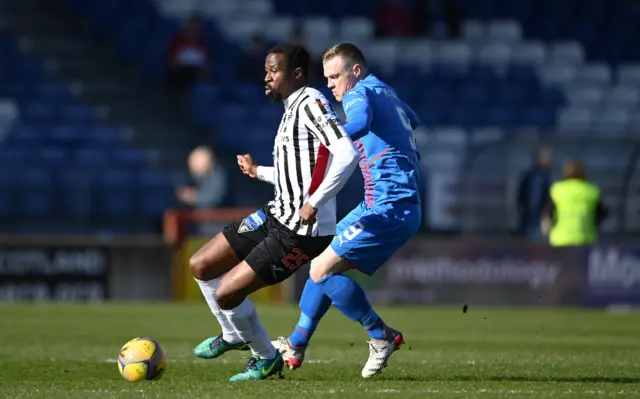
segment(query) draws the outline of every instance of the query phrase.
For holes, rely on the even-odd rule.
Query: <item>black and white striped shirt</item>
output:
[[[336,153],[338,146],[330,147],[343,137],[353,146],[330,104],[322,93],[310,87],[304,87],[295,92],[284,101],[285,110],[275,139],[274,152],[274,167],[260,167],[257,174],[260,179],[273,183],[275,187],[275,199],[269,203],[271,212],[276,219],[293,231],[300,235],[313,236],[321,236],[334,235],[336,230],[336,207],[335,192],[327,197],[324,187],[318,190],[335,156],[349,153],[351,149],[342,147],[341,154]],[[314,224],[302,224],[298,212],[307,201],[318,209]],[[327,198],[317,203],[317,198],[323,196]],[[346,182],[350,173],[345,177],[339,177]],[[357,155],[354,148],[353,158],[357,159]]]

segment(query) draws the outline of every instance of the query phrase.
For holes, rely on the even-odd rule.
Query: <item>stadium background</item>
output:
[[[640,228],[638,162],[640,116],[640,48],[638,44],[640,5],[636,1],[466,0],[440,2],[424,30],[380,35],[380,6],[412,2],[253,0],[2,0],[0,53],[0,225],[2,252],[1,299],[173,299],[200,298],[184,261],[203,238],[194,232],[201,221],[220,225],[241,210],[259,206],[273,195],[270,186],[243,177],[234,165],[234,154],[251,152],[259,163],[269,164],[275,126],[281,117],[281,105],[268,103],[263,94],[260,58],[255,81],[240,78],[254,34],[271,44],[289,40],[296,27],[301,27],[309,49],[317,56],[329,44],[346,39],[362,46],[374,72],[390,83],[417,112],[424,124],[415,134],[422,153],[425,212],[423,234],[394,259],[380,279],[390,284],[379,286],[376,279],[363,281],[378,302],[512,304],[584,304],[637,301],[640,295],[637,237]],[[518,222],[514,207],[518,178],[531,165],[534,151],[542,145],[554,149],[557,166],[570,157],[584,162],[590,179],[601,187],[605,202],[612,211],[603,228],[602,247],[563,251],[512,234]],[[210,45],[212,71],[180,102],[166,86],[165,63],[169,41],[194,9],[205,17],[203,34]],[[195,217],[176,200],[175,188],[189,179],[186,169],[187,153],[201,144],[211,145],[229,174],[229,188],[221,207],[205,217]],[[341,216],[362,198],[362,178],[357,171],[338,199]],[[293,299],[299,287],[292,283],[260,294],[264,301]]]

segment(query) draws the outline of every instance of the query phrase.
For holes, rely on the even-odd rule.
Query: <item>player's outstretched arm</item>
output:
[[[344,127],[348,135],[352,140],[356,140],[364,136],[369,132],[371,123],[373,118],[373,112],[368,99],[365,93],[355,90],[351,90],[346,93],[342,101],[345,114],[347,118],[347,122]]]
[[[275,184],[275,167],[260,166],[256,165],[253,160],[251,154],[245,154],[243,155],[237,155],[237,161],[239,166],[242,172],[252,178],[256,178],[260,180]]]

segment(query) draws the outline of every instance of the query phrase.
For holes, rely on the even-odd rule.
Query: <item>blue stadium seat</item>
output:
[[[463,104],[453,106],[448,112],[445,121],[447,125],[458,125],[467,128],[474,127],[482,124],[482,117],[484,113],[484,109],[480,107],[470,107]]]
[[[32,157],[26,149],[18,147],[14,147],[2,146],[0,149],[0,169],[4,169],[15,170],[19,168],[23,165],[27,165],[29,161]]]
[[[156,33],[156,39],[149,39],[153,41],[139,51],[141,51],[139,63],[139,76],[142,81],[158,84],[163,83],[165,80],[167,52],[168,51],[167,44],[168,40]]]
[[[496,126],[503,127],[508,129],[516,127],[519,121],[519,108],[515,106],[510,106],[505,105],[501,106],[493,106],[488,108],[485,115],[485,125],[490,126]]]
[[[67,84],[54,82],[41,82],[36,88],[36,92],[37,100],[50,103],[59,104],[63,104],[69,102],[71,99],[71,92],[69,87]]]
[[[232,86],[230,94],[231,100],[244,105],[248,107],[264,102],[265,98],[264,92],[263,85],[249,84],[237,84],[239,85]]]
[[[55,168],[67,165],[70,160],[69,153],[65,149],[58,147],[45,147],[36,152],[36,156],[34,157],[33,161],[37,162],[40,161],[42,166],[46,167]]]
[[[105,37],[113,28],[113,24],[118,22],[120,19],[120,13],[122,10],[122,2],[118,0],[108,1],[98,0],[100,1],[88,1],[89,5],[88,9],[86,11],[88,14],[88,25],[91,32],[97,37]]]
[[[19,172],[20,176],[20,184],[19,211],[23,217],[31,217],[44,218],[51,217],[54,208],[53,187],[53,181],[51,172],[46,169],[25,169]]]
[[[150,28],[147,21],[138,19],[125,19],[114,29],[116,46],[118,54],[125,59],[130,61],[140,54],[143,47],[143,38],[146,37]]]
[[[102,218],[123,218],[135,216],[135,180],[134,176],[130,171],[121,169],[122,170],[104,170],[97,175],[96,198],[97,209],[98,215]]]
[[[250,143],[252,146],[264,148],[269,151],[267,152],[272,152],[274,145],[275,137],[277,133],[274,129],[272,129],[258,125],[258,126],[253,127],[246,130],[244,136],[244,143]]]
[[[554,126],[556,121],[556,115],[554,107],[536,106],[532,106],[534,107],[527,108],[523,114],[523,126],[529,126],[538,127],[544,129],[548,129]]]
[[[83,128],[76,126],[65,125],[62,125],[51,128],[48,132],[48,140],[57,145],[68,146],[78,146],[87,140],[87,136],[86,132]]]
[[[538,79],[536,71],[533,65],[525,64],[510,64],[507,69],[505,73],[505,77],[508,81],[515,82],[525,85],[528,84],[536,84]]]
[[[111,154],[108,149],[101,147],[87,147],[85,148],[81,148],[75,151],[74,157],[74,161],[76,165],[81,168],[87,168],[91,169],[96,168],[101,168],[111,164]]]
[[[0,189],[3,193],[0,197],[0,219],[6,219],[12,216],[15,212],[15,200],[14,195],[15,190],[14,188],[17,182],[18,177],[13,169],[9,169],[4,167],[0,167]]]
[[[276,132],[282,118],[284,109],[282,104],[279,103],[275,104],[268,104],[266,99],[262,100],[265,101],[261,106],[257,107],[255,116],[258,123],[269,129],[272,129],[273,137],[275,137]]]
[[[497,103],[502,104],[506,106],[511,105],[522,105],[527,101],[526,96],[525,89],[521,86],[514,84],[506,84],[501,86],[498,90],[496,94]]]
[[[539,92],[538,102],[539,104],[557,108],[566,104],[566,100],[565,96],[562,91],[558,88],[554,87],[543,87]]]
[[[62,216],[76,220],[87,220],[91,217],[92,207],[92,202],[91,197],[95,175],[85,169],[79,168],[64,169],[59,172],[56,192],[56,196]]]
[[[472,63],[469,67],[467,75],[467,79],[475,82],[488,84],[495,83],[498,79],[497,73],[494,68],[488,65],[480,64],[476,63]]]
[[[219,86],[212,84],[202,83],[197,85],[191,90],[190,97],[190,103],[194,118],[197,123],[204,125],[213,125],[219,121],[215,109],[219,104],[221,96],[221,90]]]
[[[32,126],[22,125],[18,125],[13,128],[10,133],[7,139],[7,144],[14,144],[19,147],[25,147],[30,148],[36,147],[41,145],[45,142],[46,138],[46,133],[43,132],[42,128]]]
[[[26,80],[33,81],[37,81],[41,79],[44,74],[43,67],[41,63],[37,61],[24,59],[20,58],[14,58],[13,63],[9,67],[9,75],[12,80],[17,81]]]
[[[246,128],[239,129],[236,124],[218,124],[217,132],[217,136],[220,144],[226,148],[231,149],[238,151],[246,140]]]
[[[139,188],[139,214],[146,217],[158,218],[162,216],[165,210],[175,206],[176,202],[174,185],[170,175],[163,172],[147,171],[143,171],[138,174],[138,180],[137,184]]]
[[[147,161],[147,153],[142,150],[134,148],[122,148],[114,151],[113,158],[114,164],[120,167],[133,169],[137,169],[142,167],[146,165]]]
[[[87,143],[89,146],[93,146],[107,148],[113,148],[119,146],[123,140],[122,133],[121,129],[116,127],[106,126],[94,126],[84,132],[87,134],[88,139]]]
[[[48,103],[37,102],[31,103],[22,108],[21,117],[23,122],[29,124],[41,126],[48,126],[57,123],[58,116],[56,107]]]
[[[3,34],[0,34],[0,57],[8,63],[15,58],[18,53],[15,42],[9,37]]]
[[[23,104],[33,99],[35,92],[35,82],[26,81],[22,80],[8,80],[7,82],[0,86],[0,91],[3,95],[8,97],[13,98],[17,101]]]
[[[453,97],[454,93],[450,85],[442,84],[433,85],[433,86],[427,88],[422,94],[422,102],[439,106],[445,106],[449,105],[453,103]]]
[[[89,106],[85,105],[72,105],[68,106],[62,107],[61,111],[61,115],[62,123],[69,125],[85,126],[90,124],[94,121],[95,117],[95,112],[93,108]]]
[[[419,117],[423,125],[428,127],[432,126],[436,126],[441,124],[445,121],[444,115],[444,111],[445,107],[437,105],[437,102],[432,104],[422,105],[418,105],[415,110]]]
[[[236,125],[241,126],[243,121],[247,118],[247,109],[240,105],[227,105],[212,110],[212,112],[216,112],[218,116],[219,120],[221,124],[232,125]]]
[[[462,86],[460,91],[458,94],[458,100],[468,106],[472,107],[486,104],[490,100],[489,91],[486,85],[480,84],[474,84],[470,83]]]

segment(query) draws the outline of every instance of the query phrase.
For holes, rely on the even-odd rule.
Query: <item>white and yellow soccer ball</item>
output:
[[[137,382],[145,380],[154,380],[160,378],[164,372],[166,363],[166,357],[158,342],[152,339],[136,337],[126,343],[120,351],[118,359],[118,368],[120,373],[125,380],[132,382]]]

